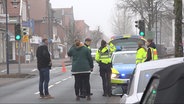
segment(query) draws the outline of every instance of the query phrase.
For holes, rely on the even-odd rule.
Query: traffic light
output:
[[[27,28],[25,27],[21,29],[23,30],[22,31],[23,35],[28,35]]]
[[[144,37],[145,35],[145,24],[144,20],[139,20],[139,35]]]
[[[136,24],[135,27],[139,28],[139,35],[144,37],[145,35],[145,24],[144,20],[138,20],[140,21],[135,21]]]
[[[135,21],[136,24],[135,27],[139,28],[139,21]]]
[[[21,28],[20,24],[15,24],[15,39],[16,41],[20,41],[21,39]]]

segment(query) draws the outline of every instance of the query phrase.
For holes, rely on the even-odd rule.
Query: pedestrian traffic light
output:
[[[139,20],[139,35],[144,37],[145,35],[145,24],[144,20]]]
[[[21,39],[21,29],[20,24],[15,24],[15,40],[20,41]]]
[[[135,21],[136,24],[135,27],[139,28],[139,23],[138,25],[139,21]]]
[[[22,31],[23,35],[28,35],[27,28],[25,27],[21,29],[23,30]]]

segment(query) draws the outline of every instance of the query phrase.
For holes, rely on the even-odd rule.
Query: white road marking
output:
[[[6,72],[6,70],[2,70],[1,72],[4,73],[2,72]]]
[[[41,94],[39,92],[35,92],[37,93],[33,93],[36,94]]]
[[[55,83],[56,85],[62,82],[63,81],[59,81]]]
[[[49,89],[53,87],[55,85],[51,85],[48,87]]]
[[[37,71],[37,69],[33,69],[32,72]]]
[[[51,85],[48,87],[49,89],[53,87],[54,87],[54,85],[58,85],[60,83],[68,79],[72,78],[72,76],[68,76],[70,77],[65,78],[61,81],[56,82],[55,84],[53,85]],[[36,94],[36,95],[41,93],[38,92],[33,93]]]

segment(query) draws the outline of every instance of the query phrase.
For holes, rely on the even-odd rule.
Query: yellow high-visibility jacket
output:
[[[99,62],[106,64],[111,63],[111,57],[112,53],[116,50],[116,48],[111,42],[109,45],[104,47],[105,48],[99,49],[96,53],[95,59],[98,63]]]
[[[143,47],[142,47],[138,49],[136,53],[136,64],[144,62],[146,59],[147,54],[147,50]]]

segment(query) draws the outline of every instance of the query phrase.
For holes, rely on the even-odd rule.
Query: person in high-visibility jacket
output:
[[[158,56],[156,46],[153,41],[153,39],[148,39],[146,44],[147,44],[148,51],[147,52],[147,57],[145,61],[145,62],[148,61],[154,60],[158,60]]]
[[[100,70],[98,71],[100,71],[100,75],[102,79],[103,85],[103,92],[104,90],[103,96],[108,96],[110,97],[112,92],[111,89],[111,73],[112,73],[111,69],[112,65],[111,58],[112,53],[116,50],[116,47],[110,42],[108,46],[105,40],[102,40],[101,42],[101,46],[96,53],[95,59],[96,61],[99,65]]]
[[[90,38],[86,38],[84,44],[90,51],[91,53],[91,47],[90,47],[92,40]]]
[[[138,48],[136,54],[136,64],[138,64],[144,62],[146,60],[147,50],[144,46],[143,41],[138,41]]]

